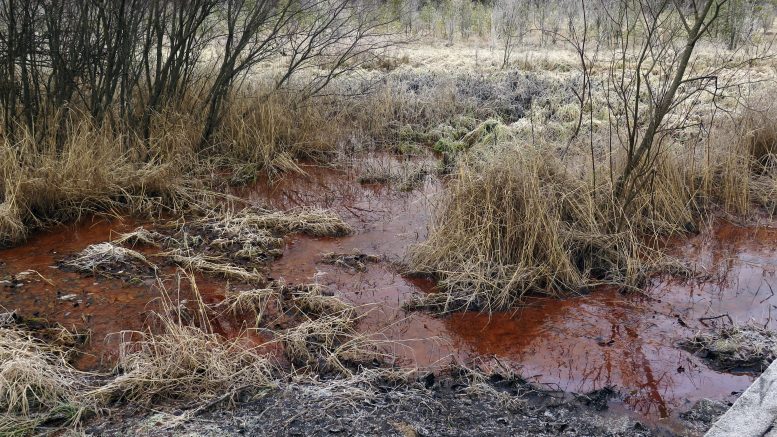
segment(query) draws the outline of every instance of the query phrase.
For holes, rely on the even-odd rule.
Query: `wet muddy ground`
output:
[[[777,297],[773,291],[777,283],[777,228],[742,228],[722,221],[670,249],[671,254],[695,266],[702,279],[680,280],[667,277],[656,278],[645,294],[625,294],[611,287],[563,300],[536,299],[516,312],[491,314],[461,313],[438,318],[421,312],[405,313],[400,306],[415,293],[432,292],[434,284],[427,280],[406,277],[397,273],[410,245],[425,239],[433,205],[443,186],[438,178],[425,175],[434,161],[402,162],[381,154],[361,160],[343,169],[306,166],[304,175],[286,175],[273,183],[264,180],[233,192],[251,202],[281,209],[310,206],[332,209],[357,230],[353,235],[339,238],[319,238],[297,235],[287,236],[283,256],[270,265],[270,276],[292,284],[313,282],[325,285],[359,307],[364,316],[359,329],[382,341],[404,367],[443,367],[455,361],[505,373],[509,370],[538,385],[568,392],[585,393],[609,387],[617,393],[608,401],[612,414],[627,414],[644,422],[673,428],[679,415],[704,398],[730,402],[754,380],[753,374],[715,372],[699,358],[679,347],[677,343],[726,319],[777,328]],[[135,221],[88,218],[74,225],[61,226],[34,236],[24,246],[0,251],[0,305],[25,317],[38,317],[92,333],[78,366],[91,369],[110,366],[119,331],[142,329],[159,291],[151,280],[129,281],[64,272],[55,265],[66,256],[138,226]],[[217,302],[223,295],[224,281],[198,275],[197,284],[206,302]],[[242,331],[239,320],[217,320],[217,331],[231,335]],[[348,255],[373,255],[377,257],[359,265],[349,261]],[[334,262],[327,262],[322,255],[335,253]],[[376,173],[400,176],[374,178]]]

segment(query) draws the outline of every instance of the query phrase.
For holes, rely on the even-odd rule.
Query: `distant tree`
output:
[[[476,1],[473,8],[473,27],[479,38],[485,37],[491,28],[491,20],[492,16],[491,11],[491,6]]]
[[[457,4],[457,8],[459,12],[459,24],[461,36],[464,40],[468,40],[472,32],[473,24],[473,7],[472,0],[455,0]]]
[[[452,44],[459,19],[459,14],[458,5],[461,0],[443,0],[440,5],[444,36],[448,40],[448,44]]]
[[[528,31],[529,21],[527,0],[497,0],[494,6],[492,16],[492,23],[496,36],[501,42],[503,57],[502,68],[505,68],[509,63],[511,55],[515,45],[523,42],[523,39]]]

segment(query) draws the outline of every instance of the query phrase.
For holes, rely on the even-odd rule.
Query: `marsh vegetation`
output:
[[[777,4],[770,0],[502,0],[378,1],[130,0],[124,1],[0,0],[0,247],[0,309],[0,434],[25,435],[64,429],[101,431],[113,412],[177,411],[173,427],[234,402],[275,396],[288,389],[331,392],[357,406],[391,386],[412,399],[446,384],[435,381],[445,375],[467,394],[497,399],[506,411],[522,410],[533,390],[552,397],[524,371],[570,339],[639,353],[622,359],[627,369],[599,380],[570,365],[561,392],[586,392],[584,407],[595,409],[617,396],[652,426],[700,432],[678,418],[683,401],[730,396],[774,359],[771,282],[777,258],[764,247],[749,247],[724,260],[721,254],[743,242],[720,231],[730,226],[772,242],[777,199],[777,61],[773,44]],[[509,356],[484,333],[497,324],[496,334],[541,340],[533,355]],[[648,307],[658,319],[644,333],[673,359],[620,342],[642,344],[633,331]],[[655,377],[651,361],[689,375],[696,390],[670,377]],[[751,273],[756,258],[763,280],[733,290],[729,277]],[[604,308],[611,338],[587,334]],[[687,288],[711,302],[704,310],[679,298]],[[580,316],[576,330],[546,341],[549,323],[561,331]],[[547,301],[576,316],[555,318]],[[601,369],[612,368],[616,354],[603,353]],[[694,250],[714,240],[711,256]],[[565,379],[549,370],[548,385]]]

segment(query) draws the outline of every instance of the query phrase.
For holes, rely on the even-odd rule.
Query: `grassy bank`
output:
[[[591,133],[593,152],[583,143],[561,152],[552,141],[532,141],[532,132],[552,129],[561,133],[570,131],[570,122],[560,119],[522,131],[520,126],[504,127],[501,137],[476,144],[461,158],[455,174],[437,208],[429,239],[412,250],[412,270],[435,276],[445,292],[428,295],[411,304],[445,312],[464,309],[503,310],[521,303],[527,295],[567,296],[598,285],[611,284],[635,290],[643,286],[650,275],[663,271],[682,272],[687,270],[680,261],[664,257],[659,243],[670,237],[694,232],[704,222],[720,216],[746,223],[774,213],[777,178],[775,163],[777,136],[767,121],[777,116],[773,109],[748,110],[731,117],[721,117],[707,135],[684,141],[675,141],[652,156],[651,176],[635,190],[633,201],[627,206],[613,194],[624,164],[623,151],[606,149],[608,131],[604,122]]]

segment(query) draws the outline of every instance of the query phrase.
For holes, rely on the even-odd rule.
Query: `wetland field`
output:
[[[777,3],[766,0],[352,1],[142,0],[112,1],[0,0],[0,401],[0,435],[394,435],[701,436],[777,357],[777,53],[773,46]]]

